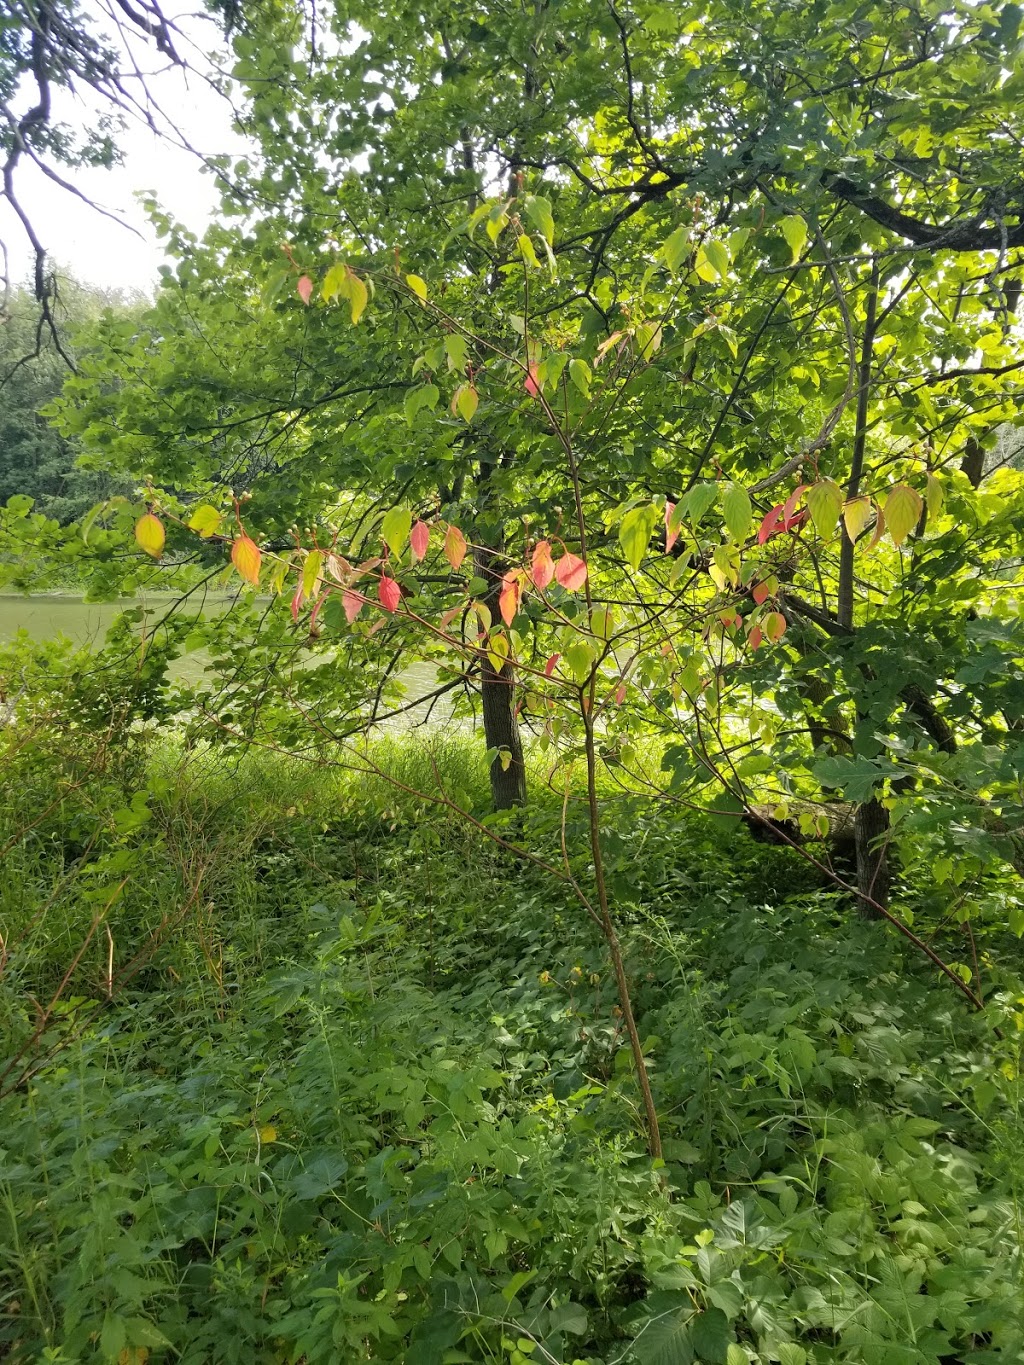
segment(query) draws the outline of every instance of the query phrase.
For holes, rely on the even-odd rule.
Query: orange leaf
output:
[[[297,282],[297,291],[303,303],[307,306],[309,305],[314,286],[313,280],[307,275],[302,275]]]
[[[585,561],[568,551],[558,562],[555,566],[555,576],[560,585],[569,591],[578,591],[584,584],[587,578],[587,567]]]
[[[527,393],[534,397],[540,397],[540,388],[537,381],[538,367],[536,364],[529,364],[528,373],[524,383],[524,387]]]
[[[412,528],[409,539],[414,562],[424,559],[429,544],[430,528],[424,521],[418,520]]]
[[[453,570],[457,571],[465,558],[467,547],[465,538],[460,530],[454,526],[449,526],[444,543],[444,553]]]
[[[398,583],[393,577],[381,576],[378,585],[378,596],[381,604],[387,612],[395,612],[401,600],[401,590]]]
[[[549,585],[553,578],[555,571],[549,541],[539,541],[534,548],[532,559],[532,580],[536,588],[541,591]]]
[[[752,592],[753,601],[758,605],[762,605],[770,595],[769,586],[767,582],[760,582],[753,587]]]
[[[502,618],[506,625],[510,626],[518,611],[521,593],[520,571],[511,570],[503,576],[502,582],[503,586],[499,598],[499,606]]]
[[[762,631],[760,626],[755,626],[750,632],[748,639],[751,648],[755,651],[760,647],[763,637]]]
[[[550,656],[546,662],[544,671],[546,677],[550,678],[560,658],[560,654],[556,653]]]
[[[166,537],[164,526],[158,518],[151,513],[146,513],[138,521],[135,527],[135,538],[140,547],[148,554],[155,558],[159,558],[163,550]]]
[[[254,585],[258,585],[261,561],[261,553],[258,547],[247,534],[242,533],[233,542],[231,552],[231,560],[234,566],[244,580]]]
[[[761,626],[765,637],[773,643],[781,639],[788,627],[785,618],[781,613],[771,612],[764,617]]]

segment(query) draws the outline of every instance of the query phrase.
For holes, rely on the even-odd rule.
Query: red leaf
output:
[[[345,589],[343,593],[343,605],[347,621],[350,625],[358,615],[366,600],[363,595],[350,589]]]
[[[554,577],[555,571],[554,565],[551,555],[550,544],[546,541],[540,541],[534,548],[532,559],[532,580],[536,588],[541,591],[548,586]]]
[[[546,677],[550,678],[560,658],[560,654],[556,653],[550,656],[546,662],[544,672]]]
[[[413,560],[415,562],[423,559],[428,548],[430,533],[430,527],[420,519],[414,524],[409,537]]]
[[[258,584],[261,560],[261,552],[252,539],[243,533],[236,538],[232,545],[231,556],[232,563],[243,579],[253,584]]]
[[[302,275],[299,279],[297,285],[297,291],[303,303],[307,306],[309,305],[314,286],[313,280],[307,275]]]
[[[774,535],[782,531],[783,527],[782,517],[783,505],[779,504],[772,507],[762,520],[757,537],[757,543],[763,544]]]
[[[518,611],[521,594],[520,570],[511,570],[503,576],[502,582],[503,586],[499,598],[499,606],[502,618],[506,625],[510,626]]]
[[[524,387],[527,393],[534,397],[540,397],[540,388],[537,381],[538,366],[530,363],[527,376],[524,383]]]
[[[670,501],[666,501],[664,517],[665,523],[665,552],[669,553],[678,537],[678,530],[672,528],[670,524],[673,513],[675,509],[675,504]]]
[[[751,631],[748,637],[748,640],[752,650],[756,651],[761,645],[763,637],[760,626],[755,626]]]
[[[578,591],[584,584],[587,578],[587,567],[585,561],[568,551],[558,562],[555,566],[555,576],[560,585],[569,591]]]
[[[395,612],[401,600],[401,590],[398,583],[393,577],[381,576],[378,585],[378,597],[383,608],[389,612]]]
[[[291,603],[291,614],[293,621],[297,621],[300,610],[305,596],[302,581],[300,579]]]
[[[465,538],[460,530],[454,526],[449,526],[444,543],[444,553],[453,570],[457,571],[465,557],[467,547]]]
[[[793,492],[785,504],[782,513],[783,529],[788,532],[795,524],[799,524],[806,519],[806,510],[800,519],[800,523],[796,522],[795,514],[797,503],[810,486],[801,484]]]
[[[754,602],[758,605],[763,604],[769,595],[768,584],[765,582],[760,582],[753,586],[752,595]]]

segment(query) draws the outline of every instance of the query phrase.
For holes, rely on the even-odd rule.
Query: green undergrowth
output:
[[[110,744],[100,753],[73,730],[9,748],[0,811],[0,928],[6,945],[0,999],[6,1096],[0,1103],[0,1358],[16,1362],[481,1362],[640,1365],[861,1362],[865,1365],[999,1365],[1024,1360],[1024,1144],[1019,1073],[1024,1001],[1013,951],[995,935],[981,945],[989,1007],[980,1017],[882,925],[864,922],[792,854],[606,787],[604,802],[609,877],[665,1139],[665,1167],[654,1169],[645,1149],[639,1096],[605,951],[564,880],[511,855],[445,806],[398,791],[380,778],[302,762]],[[410,738],[373,749],[373,761],[410,788],[455,800],[487,824],[485,771],[476,750]],[[536,756],[531,810],[494,829],[559,869],[562,806]],[[588,873],[581,803],[569,800],[565,836],[577,877]]]

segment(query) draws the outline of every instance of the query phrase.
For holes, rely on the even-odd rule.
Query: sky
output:
[[[202,169],[200,159],[136,122],[116,138],[123,153],[123,164],[110,170],[56,168],[91,200],[128,221],[140,235],[112,221],[53,183],[23,158],[17,173],[17,194],[52,260],[89,285],[152,292],[163,258],[162,249],[135,195],[152,192],[164,210],[193,231],[202,233],[219,199],[213,177]],[[168,120],[177,125],[187,142],[205,155],[244,153],[245,141],[231,127],[231,108],[200,76],[169,69],[147,82]],[[5,202],[0,204],[0,233],[10,252],[11,278],[24,281],[30,272],[31,254],[23,233]],[[79,129],[88,122],[96,105],[62,91],[55,101],[55,117]],[[207,69],[199,46],[189,44],[188,61]],[[91,0],[88,6],[103,23],[102,0]],[[144,54],[147,67],[153,69],[153,54]]]

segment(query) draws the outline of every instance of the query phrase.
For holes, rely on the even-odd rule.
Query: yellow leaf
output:
[[[277,1138],[277,1130],[273,1125],[269,1124],[259,1128],[259,1139],[262,1144],[269,1144],[275,1142]]]
[[[147,513],[140,518],[135,527],[135,537],[138,544],[146,553],[155,558],[159,558],[163,550],[166,537],[165,529],[161,521],[151,513]]]
[[[456,392],[454,403],[457,411],[467,423],[471,423],[478,406],[478,394],[474,385],[462,385]]]
[[[526,263],[536,268],[540,268],[540,263],[535,251],[532,240],[528,234],[521,234],[517,240],[519,251]]]
[[[352,271],[348,269],[348,296],[350,304],[351,320],[354,325],[358,323],[366,306],[368,299],[368,292],[366,284]]]
[[[846,503],[843,512],[843,519],[847,535],[851,543],[854,543],[866,527],[872,516],[872,504],[870,499],[866,497],[858,497]]]
[[[427,287],[425,281],[417,275],[409,273],[406,277],[406,282],[419,299],[425,303],[427,299]]]
[[[307,555],[303,566],[302,581],[303,594],[307,597],[314,596],[321,580],[323,560],[323,556],[319,550],[311,550]]]
[[[885,504],[885,518],[887,530],[894,545],[900,546],[919,521],[924,504],[920,494],[906,484],[895,485],[889,492]]]
[[[222,520],[222,513],[214,507],[204,504],[195,509],[189,519],[188,524],[189,528],[195,531],[203,538],[209,538],[218,530]]]
[[[929,472],[926,477],[926,487],[925,500],[928,512],[930,517],[936,517],[942,509],[944,498],[944,492],[942,483],[935,475]]]
[[[261,554],[259,549],[249,537],[243,533],[236,538],[232,545],[231,556],[232,563],[243,579],[254,585],[258,584],[261,560]]]

